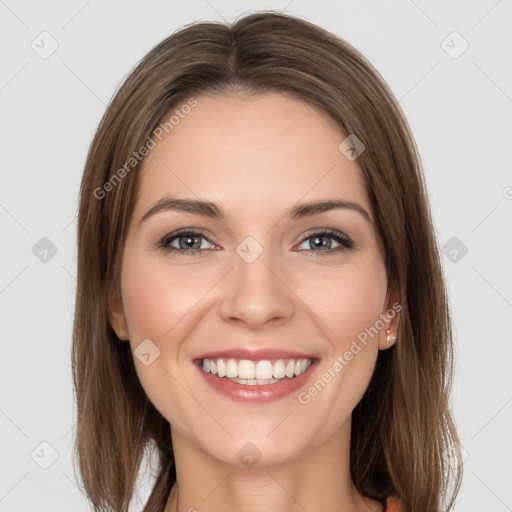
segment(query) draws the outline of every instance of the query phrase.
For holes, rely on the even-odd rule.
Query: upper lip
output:
[[[196,360],[211,359],[216,359],[220,358],[227,359],[251,360],[255,361],[259,360],[290,359],[316,359],[314,356],[287,350],[272,348],[248,349],[250,348],[234,348],[232,349],[226,349],[209,352],[195,357]]]

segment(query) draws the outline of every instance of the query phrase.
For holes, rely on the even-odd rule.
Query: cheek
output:
[[[302,404],[314,408],[316,414],[326,419],[325,429],[335,429],[341,418],[347,418],[365,393],[373,372],[378,352],[377,331],[374,326],[379,321],[386,295],[386,280],[383,266],[376,264],[362,263],[333,272],[328,276],[316,275],[314,288],[317,292],[308,294],[313,302],[307,303],[328,328],[322,331],[328,348],[328,353],[310,387],[299,397]]]
[[[327,330],[331,343],[336,350],[341,350],[367,328],[374,325],[382,311],[386,296],[386,277],[382,265],[362,261],[357,264],[338,269],[316,274],[308,289],[304,286],[301,295],[307,298],[307,303],[329,329]]]
[[[188,276],[151,259],[136,258],[132,255],[131,259],[126,259],[123,268],[122,284],[124,307],[130,338],[130,342],[137,374],[140,382],[147,396],[159,412],[176,426],[182,429],[186,428],[182,414],[177,415],[175,411],[188,411],[191,407],[191,401],[189,396],[180,385],[182,378],[178,360],[180,344],[169,341],[184,335],[183,329],[187,329],[186,314],[197,300],[198,289],[190,284]],[[150,352],[150,364],[146,364],[143,357],[137,355],[145,352]],[[148,347],[144,352],[137,347],[143,347],[142,342]]]
[[[125,278],[123,282],[123,298],[130,336],[135,339],[153,338],[157,340],[163,340],[194,306],[200,307],[200,300],[216,281],[215,276],[207,275],[199,279],[192,266],[186,268],[170,265],[162,257],[162,261],[152,258],[145,261],[135,258],[131,261],[127,261],[123,271]]]
[[[195,413],[200,414],[202,410],[194,411],[194,402],[182,386],[185,373],[192,370],[183,367],[183,343],[191,334],[196,324],[189,319],[201,315],[202,308],[208,302],[204,300],[207,293],[219,280],[219,276],[213,271],[200,273],[197,265],[174,265],[165,259],[139,255],[134,252],[124,261],[122,275],[122,287],[124,307],[137,374],[147,396],[160,413],[178,428],[186,429],[186,416]],[[146,365],[137,356],[139,344],[148,338],[154,346],[153,350],[158,355],[150,365]]]

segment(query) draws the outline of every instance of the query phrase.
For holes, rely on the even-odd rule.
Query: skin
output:
[[[178,477],[170,495],[165,512],[197,510],[257,512],[324,511],[381,511],[381,503],[362,497],[352,486],[349,471],[351,413],[367,388],[379,351],[390,347],[385,330],[390,327],[395,335],[398,315],[388,322],[308,404],[300,404],[295,393],[268,404],[244,404],[222,396],[206,383],[191,360],[202,353],[224,348],[247,347],[276,347],[313,355],[321,360],[304,389],[313,384],[349,348],[358,335],[387,312],[398,298],[389,292],[381,243],[370,222],[356,211],[342,208],[291,221],[283,216],[286,210],[297,203],[336,198],[357,202],[375,220],[358,160],[349,161],[337,148],[346,136],[329,118],[302,102],[273,93],[254,96],[239,94],[197,97],[198,103],[149,153],[143,164],[137,199],[123,252],[120,294],[112,297],[111,322],[120,340],[129,340],[133,350],[148,337],[161,353],[148,367],[134,358],[139,379],[150,400],[170,423]],[[176,198],[206,199],[220,204],[227,214],[224,220],[175,211],[162,211],[140,222],[145,213],[162,197],[172,194]],[[192,256],[155,248],[162,238],[180,228],[201,229],[207,238],[196,239],[203,252]],[[351,237],[356,248],[328,253],[303,236],[313,234],[317,228],[333,228]],[[252,264],[240,257],[235,248],[248,236],[252,236],[264,251]],[[249,468],[236,455],[250,441],[261,452],[261,460]],[[324,243],[340,248],[339,242],[326,235]],[[170,244],[179,249],[179,237]]]

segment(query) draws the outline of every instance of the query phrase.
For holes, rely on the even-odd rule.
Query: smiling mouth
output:
[[[213,359],[199,359],[195,362],[204,372],[223,379],[240,384],[252,386],[274,384],[291,380],[306,372],[316,359],[289,358],[285,359],[263,360],[254,361],[246,359],[222,358],[215,358]]]

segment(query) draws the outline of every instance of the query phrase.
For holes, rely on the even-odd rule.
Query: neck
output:
[[[308,511],[339,512],[382,512],[382,505],[359,494],[353,486],[350,476],[349,464],[350,442],[350,421],[338,432],[321,446],[300,454],[292,460],[273,465],[251,466],[227,464],[213,457],[201,449],[180,432],[171,429],[171,434],[176,464],[177,480],[170,493],[165,512],[194,512],[205,510],[212,512],[224,512],[234,510],[248,512],[300,512]]]

